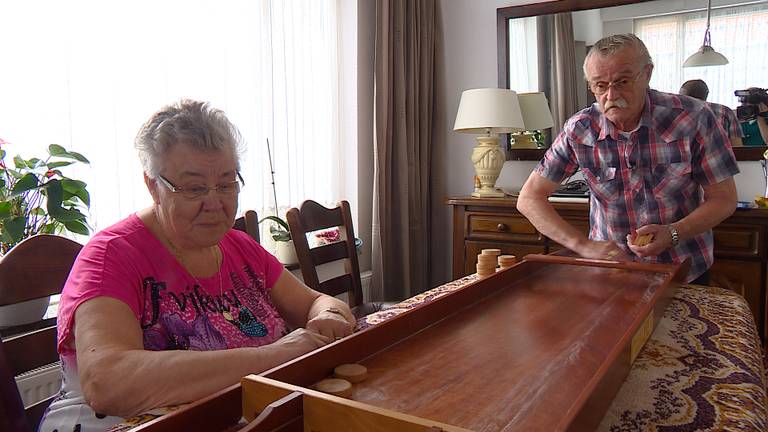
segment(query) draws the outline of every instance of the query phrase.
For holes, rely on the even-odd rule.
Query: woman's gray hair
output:
[[[144,172],[151,178],[155,178],[160,174],[164,155],[176,144],[185,143],[200,151],[218,151],[231,149],[236,158],[237,168],[239,172],[239,157],[242,151],[241,135],[237,129],[227,118],[223,111],[210,107],[208,103],[185,99],[164,107],[153,115],[142,127],[136,136],[135,144]]]
[[[647,65],[653,66],[653,62],[648,50],[642,40],[635,35],[631,34],[621,34],[608,36],[601,39],[594,44],[586,56],[583,65],[584,76],[587,77],[587,66],[588,62],[593,55],[599,55],[602,57],[608,57],[613,55],[617,52],[626,48],[634,48],[640,56],[640,67],[644,67]]]

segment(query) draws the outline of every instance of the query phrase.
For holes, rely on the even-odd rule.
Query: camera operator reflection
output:
[[[765,146],[768,141],[768,93],[763,89],[753,87],[745,90],[738,90],[733,93],[737,96],[741,105],[737,107],[736,113],[745,136],[743,140],[744,145],[751,146]]]
[[[723,128],[728,135],[733,147],[743,146],[742,138],[744,135],[741,126],[736,114],[729,107],[719,104],[711,102],[706,102],[709,93],[709,89],[706,83],[700,79],[695,79],[684,82],[679,91],[681,95],[689,96],[704,101],[713,112]]]

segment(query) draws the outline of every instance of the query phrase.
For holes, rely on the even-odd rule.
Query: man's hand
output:
[[[619,261],[631,261],[632,259],[617,243],[609,241],[600,241],[588,240],[578,250],[579,255],[586,258]]]
[[[651,224],[638,228],[634,236],[629,234],[626,240],[631,251],[640,257],[656,256],[672,246],[672,236],[667,226]],[[637,237],[643,236],[649,234],[653,235],[651,241],[644,245],[635,244]]]
[[[347,336],[352,333],[352,328],[350,324],[341,313],[327,310],[318,314],[307,322],[306,329],[314,332],[331,339],[332,340]]]

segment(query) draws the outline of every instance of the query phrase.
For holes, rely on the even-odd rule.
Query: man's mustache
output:
[[[627,101],[622,98],[620,99],[606,101],[604,105],[604,111],[607,111],[612,108],[627,108],[629,105]]]

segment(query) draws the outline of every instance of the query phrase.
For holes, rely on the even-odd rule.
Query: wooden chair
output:
[[[258,223],[258,216],[256,211],[252,210],[247,210],[244,215],[236,219],[233,228],[237,230],[243,231],[249,234],[258,243],[260,243],[260,235]]]
[[[14,377],[43,366],[56,363],[59,359],[56,348],[56,322],[54,318],[2,330],[4,336],[0,344],[0,430],[27,431],[35,431],[53,396],[29,406],[23,406]],[[29,238],[18,244],[0,260],[0,307],[59,294],[62,289],[74,261],[82,247],[79,243],[60,236],[41,234]]]
[[[320,292],[333,296],[348,293],[348,303],[356,317],[361,317],[386,307],[384,303],[364,303],[363,298],[359,266],[355,244],[355,238],[349,203],[342,200],[337,208],[329,209],[312,200],[303,201],[299,208],[291,208],[286,215],[304,281],[308,286]],[[306,234],[338,226],[340,233],[341,241],[310,248]],[[344,274],[332,278],[321,282],[318,277],[317,266],[344,259]]]

